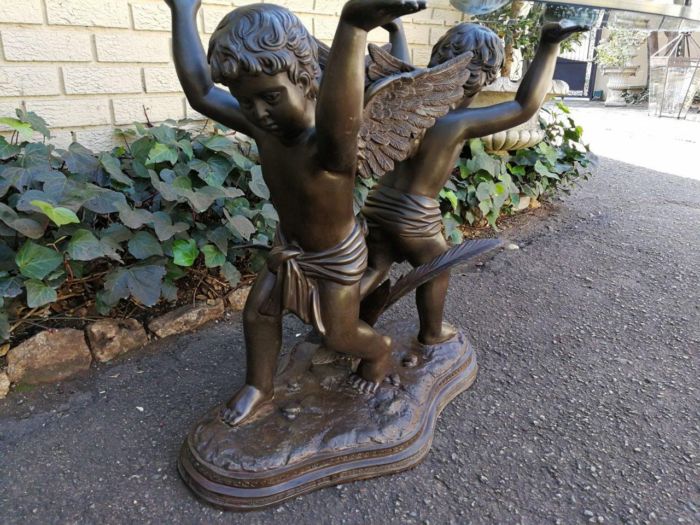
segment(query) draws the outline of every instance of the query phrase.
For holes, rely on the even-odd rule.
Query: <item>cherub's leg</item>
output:
[[[323,343],[326,347],[331,350],[356,356],[362,358],[358,373],[373,389],[386,378],[390,368],[391,344],[391,339],[378,333],[367,324],[359,320],[360,283],[350,286],[342,285],[328,281],[319,280],[320,303],[323,320],[326,330]]]
[[[362,278],[360,286],[360,295],[363,300],[371,298],[371,294],[387,277],[392,264],[395,262],[395,257],[390,240],[383,231],[376,227],[370,227],[366,241],[368,249],[368,267]]]
[[[418,336],[419,342],[428,345],[441,343],[455,336],[455,329],[443,323],[444,304],[449,282],[449,272],[447,271],[430,281],[420,286],[416,291],[416,302],[420,323],[420,330]],[[402,246],[406,251],[406,257],[413,266],[418,266],[429,262],[449,249],[448,245],[442,235],[438,234],[430,238],[402,238]]]
[[[244,309],[243,316],[244,332],[246,348],[246,383],[228,402],[222,412],[222,419],[232,425],[239,424],[262,404],[273,397],[273,383],[282,337],[282,317],[264,315],[259,312],[260,308],[269,295],[275,283],[275,275],[265,268],[258,276],[251,290]]]

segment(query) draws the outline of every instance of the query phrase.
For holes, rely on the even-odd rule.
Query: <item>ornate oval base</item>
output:
[[[451,400],[472,385],[476,377],[477,365],[473,349],[462,330],[446,343],[428,346],[418,344],[413,337],[417,330],[413,324],[404,322],[386,327],[383,331],[392,336],[395,373],[391,382],[385,382],[374,395],[360,394],[349,387],[347,380],[352,363],[344,358],[332,359],[315,345],[303,342],[294,348],[286,365],[275,381],[276,397],[241,425],[230,427],[219,419],[220,406],[210,411],[192,430],[182,447],[178,465],[181,476],[194,493],[205,501],[220,508],[234,510],[256,510],[323,487],[398,472],[415,466],[429,452],[438,415]]]

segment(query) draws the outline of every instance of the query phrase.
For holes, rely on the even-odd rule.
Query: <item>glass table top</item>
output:
[[[643,14],[660,19],[662,24],[665,19],[670,18],[681,20],[700,22],[700,0],[557,0],[554,4],[605,9]],[[510,0],[450,0],[452,5],[459,10],[472,15],[481,15],[495,10],[507,4]]]

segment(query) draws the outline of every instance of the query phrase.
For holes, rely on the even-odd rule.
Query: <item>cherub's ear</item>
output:
[[[298,79],[298,84],[302,90],[306,98],[314,98],[311,94],[313,87],[312,81],[308,75],[300,75]]]

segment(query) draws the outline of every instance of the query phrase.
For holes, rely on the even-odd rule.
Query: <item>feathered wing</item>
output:
[[[497,239],[479,239],[466,241],[453,247],[427,263],[415,268],[408,273],[400,277],[392,287],[389,279],[384,283],[361,303],[361,319],[370,325],[374,325],[382,314],[402,297],[456,265],[463,263],[472,258],[501,246],[502,242]]]
[[[365,105],[362,124],[359,135],[358,174],[363,177],[380,176],[394,168],[395,163],[406,159],[409,154],[413,141],[421,136],[424,131],[434,125],[437,118],[444,116],[464,95],[463,86],[471,75],[467,66],[474,54],[466,53],[431,69],[418,69],[394,74],[388,77],[382,76],[383,72],[404,63],[392,57],[391,63],[385,56],[373,61],[377,65],[372,74],[377,74],[378,79],[365,92]],[[369,52],[379,56],[381,50],[376,47]]]
[[[415,71],[417,68],[410,64],[406,63],[390,54],[392,47],[391,43],[381,47],[374,44],[369,44],[368,49],[369,53],[366,57],[366,88],[368,88],[375,82],[391,76],[403,73]]]
[[[374,44],[369,44],[369,53],[365,58],[365,67],[366,71],[365,80],[365,88],[369,87],[373,82],[382,78],[400,73],[414,70],[414,67],[395,58],[390,53],[393,46],[389,43],[380,47]],[[331,47],[314,37],[318,50],[318,61],[321,72],[325,71],[330,55]]]

